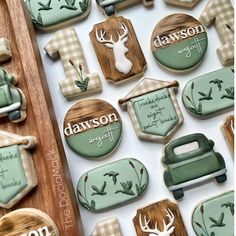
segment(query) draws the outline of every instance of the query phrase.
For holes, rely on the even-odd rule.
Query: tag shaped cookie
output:
[[[185,86],[183,90],[182,97],[183,103],[185,107],[191,114],[195,115],[200,118],[206,118],[207,116],[211,116],[219,113],[227,109],[233,108],[234,104],[234,68],[224,68],[219,70],[203,75],[189,81]]]
[[[203,25],[196,19],[189,15],[180,13],[176,13],[168,16],[163,19],[156,25],[151,37],[151,48],[153,55],[155,59],[160,65],[169,70],[177,72],[181,72],[190,70],[198,66],[203,59],[207,49],[208,43],[208,39],[206,31]]]
[[[179,85],[177,81],[170,82],[157,80],[153,79],[143,78],[138,84],[124,99],[120,99],[119,102],[120,105],[126,105],[128,112],[133,124],[133,126],[138,137],[140,138],[162,142],[166,142],[183,123],[183,117],[176,99],[175,93],[178,89]]]
[[[8,74],[4,69],[0,68],[0,117],[3,117],[8,116],[9,120],[12,122],[20,122],[26,119],[26,100],[23,92],[18,88],[14,86],[17,84],[17,79],[12,75]]]
[[[165,146],[163,155],[162,162],[165,167],[164,177],[164,181],[169,190],[173,193],[175,199],[177,200],[182,199],[184,195],[183,188],[188,187],[206,180],[209,179],[215,178],[217,183],[221,183],[225,182],[227,178],[226,173],[225,161],[221,154],[213,150],[214,142],[201,133],[195,133],[193,134],[187,135],[170,142],[170,143]]]
[[[129,201],[136,199],[144,194],[147,188],[149,180],[149,176],[147,171],[145,167],[142,163],[135,159],[131,158],[126,158],[94,169],[87,172],[79,179],[77,187],[77,191],[78,197],[80,204],[88,210],[92,212],[96,212],[100,211],[122,204],[124,204]]]
[[[166,3],[171,5],[176,6],[182,7],[189,8],[191,9],[195,7],[195,5],[201,0],[164,0]]]
[[[122,129],[122,123],[119,115],[115,108],[111,105],[105,101],[97,99],[90,99],[86,100],[82,100],[70,108],[65,117],[64,124],[64,132],[65,138],[70,148],[78,154],[85,157],[92,158],[97,158],[102,157],[110,153],[119,145],[121,137]]]
[[[90,33],[90,37],[105,78],[107,80],[113,83],[119,83],[131,79],[138,78],[142,77],[147,66],[147,64],[140,46],[133,27],[131,21],[119,16],[120,17],[113,17],[104,22],[94,25],[93,29]]]
[[[88,16],[90,12],[91,8],[91,0],[25,0],[26,5],[35,27],[43,31],[49,31],[57,29],[76,22],[81,20]]]
[[[97,223],[95,228],[90,236],[122,236],[121,231],[118,220],[117,218],[112,218],[105,220],[98,223]]]
[[[88,68],[86,60],[84,56],[83,51],[76,32],[75,29],[70,28],[62,30],[56,32],[53,37],[46,46],[45,49],[47,53],[50,57],[54,59],[58,58],[58,54],[60,56],[64,69],[67,79],[59,82],[60,87],[63,94],[66,98],[72,98],[76,97],[97,92],[102,90],[102,86],[100,80],[99,75],[95,73],[90,74]]]
[[[12,56],[10,45],[10,43],[7,39],[3,38],[0,38],[0,62],[6,61],[7,60],[11,58]]]
[[[174,203],[166,199],[143,208],[137,210],[137,213],[133,221],[137,236],[149,236],[153,235],[166,236],[188,236],[182,217],[178,208],[177,204]]]
[[[31,153],[27,150],[34,148],[37,143],[35,137],[29,136],[22,136],[10,133],[0,130],[0,207],[5,208],[10,208],[18,202],[34,188],[37,184],[37,179],[34,167]]]
[[[193,213],[192,220],[192,225],[195,232],[197,236],[206,236],[210,235],[219,236],[223,235],[226,236],[230,236],[234,235],[234,191],[230,191],[202,202],[196,207]]]
[[[39,210],[31,208],[21,208],[23,209],[16,210],[9,213],[4,216],[0,219],[0,235],[15,236],[59,236],[59,233],[57,227],[51,218],[43,212]]]
[[[220,60],[223,65],[232,64],[233,64],[234,60],[234,9],[232,5],[231,0],[220,0],[222,1],[209,0],[205,8],[200,17],[200,21],[205,25],[208,26],[212,24],[214,24],[221,40],[223,45],[219,48],[217,49],[217,53]]]
[[[127,7],[136,3],[141,2],[144,6],[149,7],[147,6],[151,6],[154,4],[154,0],[136,0],[132,1],[128,0],[96,0],[97,3],[99,7],[105,15],[110,16],[115,14],[117,9],[118,10],[119,10]]]

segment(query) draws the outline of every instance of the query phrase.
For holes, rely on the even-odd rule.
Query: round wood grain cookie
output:
[[[168,70],[180,72],[187,71],[197,66],[203,59],[207,49],[208,43],[208,39],[206,31],[204,27],[198,20],[193,17],[189,15],[180,13],[176,13],[168,16],[161,20],[155,27],[151,37],[151,49],[154,57],[159,64]]]
[[[121,119],[118,113],[114,107],[110,104],[105,101],[97,99],[88,99],[79,102],[70,108],[65,117],[64,122],[64,135],[67,142],[71,149],[80,155],[89,158],[96,158],[103,157],[110,153],[119,145],[121,137],[122,129],[122,124]]]

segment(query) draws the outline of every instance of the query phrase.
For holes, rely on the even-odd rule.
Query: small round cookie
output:
[[[180,13],[176,13],[168,16],[163,19],[156,25],[151,37],[151,49],[154,57],[159,64],[168,70],[178,72],[182,72],[190,70],[200,64],[203,59],[207,49],[208,43],[208,39],[206,31],[204,27],[198,20],[193,17],[189,15]]]
[[[90,158],[96,158],[103,157],[110,153],[119,145],[121,137],[122,129],[122,124],[121,119],[118,113],[114,107],[110,104],[103,100],[95,99],[87,99],[79,102],[70,108],[65,117],[64,122],[64,132],[65,138],[70,148],[78,154],[85,157]]]
[[[48,215],[41,211],[37,209],[31,208],[21,208],[23,209],[16,210],[9,213],[4,216],[0,219],[0,235],[11,236],[17,236],[15,235],[24,236],[37,236],[46,235],[55,236],[59,236],[59,233],[56,225],[54,222]]]

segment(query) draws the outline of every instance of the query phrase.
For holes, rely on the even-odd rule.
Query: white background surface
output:
[[[76,100],[68,102],[63,96],[59,88],[58,81],[66,79],[60,59],[55,62],[48,58],[43,48],[52,37],[52,33],[43,34],[37,33],[38,42],[53,103],[71,173],[72,180],[75,188],[79,177],[86,171],[117,160],[127,157],[133,157],[139,159],[148,169],[150,176],[150,181],[148,189],[144,196],[140,199],[136,201],[99,214],[91,213],[80,207],[85,236],[89,235],[98,221],[115,216],[118,217],[121,227],[124,236],[132,236],[136,235],[132,220],[135,215],[137,209],[166,198],[173,200],[173,196],[164,185],[163,176],[163,167],[160,162],[163,145],[161,144],[144,141],[137,138],[127,112],[120,109],[117,103],[118,99],[123,97],[135,86],[138,81],[134,79],[131,83],[116,86],[106,82],[103,75],[91,43],[89,38],[89,34],[94,24],[105,21],[105,17],[99,12],[94,0],[91,13],[85,21],[73,25],[76,29],[86,57],[90,72],[98,72],[101,78],[103,89],[103,93],[90,97],[103,99],[109,102],[117,109],[121,116],[123,123],[123,135],[121,143],[117,150],[113,154],[107,158],[102,160],[93,161],[85,159],[73,153],[67,145],[64,139],[63,130],[63,123],[64,117],[68,109],[77,102]],[[150,49],[150,38],[153,30],[157,22],[166,16],[173,13],[182,12],[188,13],[196,18],[199,17],[207,1],[203,0],[192,10],[168,6],[162,0],[156,1],[154,8],[147,9],[141,4],[121,11],[117,14],[123,16],[131,20],[142,48],[148,64],[148,68],[144,77],[151,77],[163,80],[179,80],[181,86],[177,97],[185,119],[183,126],[177,131],[173,138],[196,132],[202,132],[209,138],[215,141],[215,150],[221,153],[225,159],[228,171],[227,173],[228,179],[226,183],[222,185],[218,185],[213,181],[209,181],[192,188],[186,189],[184,199],[179,202],[179,207],[189,235],[193,236],[195,235],[191,225],[191,217],[193,209],[200,201],[224,192],[233,188],[233,161],[221,131],[220,126],[224,118],[233,112],[226,113],[206,120],[198,120],[186,112],[181,100],[181,95],[183,87],[190,79],[214,70],[222,68],[216,53],[216,48],[221,45],[217,34],[214,27],[208,28],[209,46],[206,56],[203,62],[197,69],[184,75],[173,74],[162,69],[155,62]]]

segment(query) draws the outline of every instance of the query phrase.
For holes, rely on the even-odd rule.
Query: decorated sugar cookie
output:
[[[197,236],[233,236],[234,234],[234,191],[230,191],[204,201],[199,204],[195,209],[192,216],[192,225],[195,232]]]
[[[201,133],[195,133],[193,134],[187,135],[170,142],[170,143],[165,146],[162,161],[163,165],[165,166],[164,179],[165,184],[168,188],[173,194],[176,200],[183,198],[184,194],[183,188],[188,187],[209,179],[215,178],[217,183],[222,183],[227,180],[225,163],[224,159],[221,154],[213,150],[214,142]]]
[[[142,77],[147,66],[147,64],[140,46],[138,41],[133,27],[131,21],[119,16],[120,17],[113,17],[104,22],[94,25],[93,29],[90,33],[90,38],[92,42],[94,48],[99,62],[105,77],[105,79],[113,83],[119,83],[131,79],[138,78]]]
[[[198,66],[203,59],[207,49],[208,43],[208,39],[206,31],[204,27],[198,20],[193,17],[189,15],[180,13],[176,13],[168,16],[163,19],[157,23],[151,37],[151,48],[153,55],[155,59],[160,65],[169,70],[177,72],[181,72],[190,70]]]
[[[232,5],[231,0],[223,0],[217,1],[213,0],[209,0],[204,10],[201,15],[199,20],[205,25],[208,26],[212,24],[214,24],[221,40],[223,45],[221,47],[217,49],[217,53],[220,60],[223,65],[232,64],[233,64],[234,60],[234,9]]]
[[[204,118],[220,113],[226,109],[233,109],[234,103],[234,68],[223,68],[207,74],[200,76],[189,81],[185,86],[183,90],[182,97],[183,103],[186,109],[192,114],[200,118]]]
[[[118,10],[119,10],[134,4],[140,2],[146,7],[151,6],[154,4],[154,0],[136,0],[132,1],[128,0],[96,0],[97,3],[99,7],[105,15],[110,16],[115,14],[117,9]]]
[[[41,211],[36,209],[30,208],[21,208],[23,209],[16,210],[9,213],[4,216],[0,219],[0,235],[9,236],[44,236],[59,236],[59,233],[57,227],[53,221],[48,215]]]
[[[101,221],[102,222],[97,223],[95,228],[90,236],[122,236],[121,231],[118,220],[119,219],[115,218],[116,217],[105,220]]]
[[[45,31],[54,30],[76,22],[81,20],[88,16],[90,12],[91,8],[91,0],[24,0],[29,11],[29,13],[36,28],[41,29],[39,30]]]
[[[171,82],[163,81],[153,79],[143,78],[138,84],[127,96],[119,100],[119,104],[126,107],[133,124],[133,126],[138,137],[140,138],[162,142],[166,142],[176,131],[183,123],[183,117],[178,104],[175,94],[180,84],[176,81]]]
[[[101,91],[102,87],[100,80],[99,75],[95,73],[89,73],[87,63],[83,53],[83,50],[80,43],[75,29],[67,28],[56,32],[53,37],[46,46],[45,49],[47,53],[50,57],[54,59],[58,58],[58,54],[60,56],[64,69],[67,79],[59,82],[60,87],[63,94],[66,98],[72,98]]]
[[[12,56],[10,45],[10,43],[7,39],[3,38],[0,38],[0,62],[6,61],[7,60],[11,58]]]
[[[121,137],[122,129],[122,124],[121,119],[118,113],[114,107],[108,103],[102,100],[96,99],[89,99],[87,100],[83,100],[79,102],[70,108],[65,117],[64,124],[64,135],[67,142],[71,149],[80,155],[85,157],[92,158],[97,158],[105,156],[110,153],[119,145]]]
[[[174,203],[166,199],[150,205],[146,207],[138,209],[136,215],[133,220],[133,221],[137,236],[149,236],[153,235],[164,236],[188,236],[182,217],[178,208],[177,204]]]
[[[0,68],[0,117],[3,117],[8,116],[8,117],[10,121],[15,123],[20,122],[26,119],[26,100],[23,92],[18,88],[14,86],[17,84],[17,79],[12,75],[8,74],[4,69]]]
[[[105,165],[89,171],[84,174],[80,178],[78,182],[77,189],[77,193],[80,204],[88,210],[92,212],[97,212],[114,207],[118,205],[124,204],[141,196],[145,193],[148,185],[149,180],[149,176],[147,171],[145,167],[142,163],[135,159],[131,158],[127,158]]]
[[[164,0],[166,3],[171,5],[176,6],[188,8],[192,9],[200,0]]]
[[[32,154],[28,150],[35,147],[37,143],[36,138],[31,136],[22,136],[14,134],[0,130],[0,207],[5,208],[10,208],[18,202],[34,188],[37,184],[37,179],[32,158]]]

